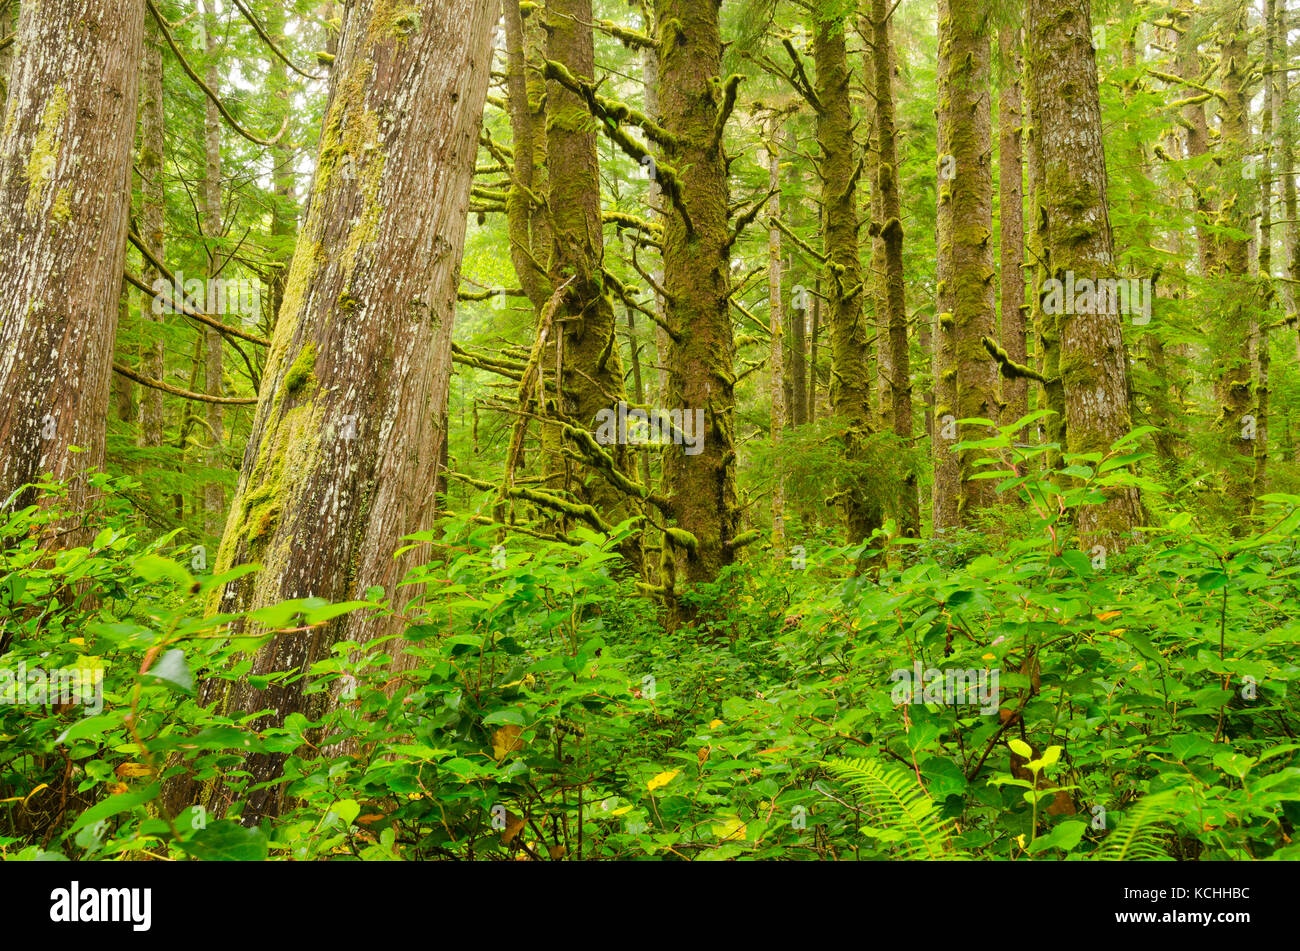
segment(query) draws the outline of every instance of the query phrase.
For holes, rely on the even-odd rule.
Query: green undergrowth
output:
[[[412,539],[436,555],[404,582],[416,594],[395,637],[362,652],[343,642],[306,675],[311,691],[345,685],[340,706],[317,722],[298,715],[260,732],[198,703],[203,679],[247,677],[256,640],[229,641],[223,633],[232,616],[204,617],[208,592],[223,582],[179,535],[153,538],[122,500],[133,483],[102,477],[91,544],[69,549],[46,543],[55,515],[37,507],[0,516],[0,670],[102,669],[102,704],[0,703],[0,856],[10,859],[669,859],[1295,859],[1300,802],[1296,706],[1300,497],[1271,495],[1253,532],[1233,539],[1202,528],[1193,512],[1153,512],[1154,526],[1124,550],[1100,557],[1070,536],[1069,513],[1127,475],[1123,446],[1110,455],[1072,459],[1068,477],[1017,476],[1000,485],[1022,528],[996,545],[896,539],[889,525],[860,551],[817,542],[752,557],[696,592],[697,623],[667,631],[660,608],[617,570],[619,539],[578,532],[573,546],[511,538],[498,550],[494,530],[459,520]],[[223,780],[241,801],[243,755],[284,752],[289,809],[250,828],[191,804],[171,816],[161,809],[158,790],[173,772]],[[312,598],[260,609],[253,619],[273,629],[313,629],[348,611],[390,612],[385,594],[339,607]],[[925,692],[900,696],[900,671],[998,673],[997,692],[971,704]],[[393,686],[387,663],[398,649],[415,656],[415,669]],[[317,736],[353,740],[357,754],[323,755]]]

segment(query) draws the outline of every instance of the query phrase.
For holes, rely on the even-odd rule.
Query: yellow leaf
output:
[[[507,724],[494,731],[492,735],[493,756],[498,761],[503,760],[508,754],[523,749],[523,743],[521,736],[522,728],[515,724]]]
[[[512,813],[507,810],[505,817],[505,826],[501,833],[502,844],[509,845],[514,838],[522,831],[525,826],[525,820],[521,817]]]
[[[632,805],[628,805],[611,811],[611,816],[619,816],[627,813],[631,811],[633,807]]]
[[[996,659],[996,655],[990,652],[982,655],[981,659],[992,660]]]
[[[719,719],[713,719],[708,726],[712,729],[716,729],[718,727],[723,725],[723,721]]]
[[[720,821],[712,824],[712,828],[715,835],[724,840],[731,839],[744,840],[746,832],[746,824],[739,817],[729,816]]]
[[[1113,610],[1096,615],[1098,621],[1103,621],[1103,622],[1119,616],[1123,613],[1119,610]]]
[[[141,763],[131,762],[127,762],[117,766],[116,773],[119,778],[133,778],[151,775],[153,771],[150,767]]]
[[[84,646],[85,642],[84,638],[79,637],[75,638],[71,638],[68,643]]]
[[[1017,842],[1020,848],[1024,849],[1025,843],[1025,838],[1024,834],[1017,835]]]
[[[673,770],[660,773],[652,779],[647,782],[647,789],[652,792],[669,784],[678,774],[680,770]]]

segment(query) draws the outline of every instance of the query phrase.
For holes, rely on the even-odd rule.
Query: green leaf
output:
[[[194,836],[178,845],[193,858],[205,861],[265,861],[268,853],[268,841],[260,828],[246,828],[232,820],[219,820],[196,832]]]
[[[159,793],[160,785],[155,782],[140,790],[116,794],[88,809],[80,815],[70,828],[68,833],[74,833],[80,829],[104,819],[135,808],[155,798]]]
[[[1026,851],[1033,854],[1052,848],[1058,848],[1068,852],[1075,848],[1081,840],[1088,826],[1086,822],[1075,820],[1067,820],[1060,823],[1052,829],[1050,833],[1036,838],[1028,847]]]
[[[360,813],[360,805],[353,799],[342,799],[335,803],[330,811],[340,819],[344,828],[350,827],[352,823]]]
[[[183,650],[178,647],[168,651],[151,666],[144,676],[161,682],[175,690],[189,696],[194,696],[193,677],[188,667]]]

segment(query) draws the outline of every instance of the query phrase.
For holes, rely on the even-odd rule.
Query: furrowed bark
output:
[[[88,490],[81,474],[104,463],[106,420],[130,200],[129,177],[134,138],[144,11],[136,0],[46,0],[22,5],[0,147],[0,335],[0,504],[45,473],[73,480],[69,503],[80,508]],[[35,497],[28,489],[12,501],[20,507]]]
[[[307,219],[297,247],[272,342],[245,459],[214,571],[258,561],[264,568],[217,591],[213,609],[240,612],[292,598],[315,596],[335,601],[363,598],[372,586],[382,587],[398,609],[411,597],[396,585],[426,553],[420,548],[394,559],[403,535],[431,528],[451,361],[451,334],[471,185],[490,64],[489,32],[500,8],[490,0],[424,0],[412,11],[381,0],[360,0],[351,7],[340,40]],[[401,631],[403,621],[357,611],[313,629],[274,634],[256,656],[251,674],[306,670],[340,638],[362,643]],[[316,718],[331,701],[324,693],[304,697],[302,681],[259,689],[243,681],[230,684],[218,707],[228,714],[273,709],[257,726],[273,726],[295,711]],[[282,786],[247,794],[242,821],[279,813]],[[279,775],[282,756],[256,755],[245,764],[257,784]],[[213,789],[208,797],[213,810],[224,813],[226,792]],[[411,659],[398,653],[394,672],[407,669]],[[264,634],[241,622],[234,632]]]

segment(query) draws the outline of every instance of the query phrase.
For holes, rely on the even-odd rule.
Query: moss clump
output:
[[[288,396],[293,396],[306,387],[315,382],[314,369],[317,353],[315,343],[307,342],[300,351],[297,357],[286,373],[283,384],[284,393]]]
[[[67,92],[61,86],[55,88],[42,113],[35,141],[26,167],[25,174],[29,189],[25,210],[28,215],[35,215],[43,199],[45,190],[53,176],[60,142],[60,127],[68,112]]]
[[[250,548],[261,543],[273,533],[281,511],[278,486],[269,482],[261,485],[244,500],[244,523],[247,527],[247,537]]]
[[[68,204],[68,194],[69,190],[65,185],[56,195],[51,214],[53,221],[57,224],[55,225],[68,223],[73,217]]]

